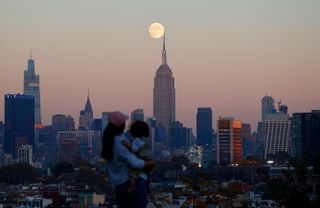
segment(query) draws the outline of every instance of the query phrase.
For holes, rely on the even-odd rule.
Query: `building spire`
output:
[[[167,58],[165,44],[165,35],[164,33],[163,39],[163,43],[162,58],[162,65],[167,65]]]
[[[92,106],[90,101],[90,97],[88,96],[90,96],[90,92],[88,88],[88,94],[86,103],[84,111],[85,110],[86,112],[90,112],[94,111],[92,110]]]

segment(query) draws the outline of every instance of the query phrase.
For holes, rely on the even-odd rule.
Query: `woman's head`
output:
[[[130,133],[133,138],[136,138],[149,137],[150,133],[149,126],[143,121],[136,121],[131,125],[130,129]]]
[[[104,131],[103,136],[102,147],[101,156],[107,160],[112,160],[113,158],[113,150],[114,140],[117,135],[121,135],[124,132],[125,128],[125,123],[128,118],[128,116],[118,111],[114,112],[112,112],[109,116],[108,120],[109,122],[107,126]]]

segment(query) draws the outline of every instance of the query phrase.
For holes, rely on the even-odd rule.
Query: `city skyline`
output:
[[[179,5],[174,3],[163,13],[154,11],[162,11],[166,4],[144,2],[145,6],[138,5],[128,11],[130,3],[126,6],[119,3],[112,5],[105,3],[89,4],[79,0],[78,7],[72,8],[73,1],[66,3],[60,1],[43,3],[39,1],[1,1],[0,6],[0,66],[1,72],[0,85],[0,108],[4,109],[3,96],[8,93],[23,93],[23,71],[31,48],[33,51],[37,72],[41,77],[41,99],[43,123],[50,124],[51,116],[57,113],[71,114],[77,122],[79,112],[82,108],[87,89],[90,88],[90,95],[94,110],[94,117],[101,117],[101,112],[118,109],[129,114],[133,109],[144,108],[146,116],[152,116],[152,88],[155,71],[160,62],[161,42],[148,37],[147,28],[150,23],[158,21],[164,24],[167,30],[166,34],[170,56],[169,64],[174,70],[176,89],[176,119],[195,130],[196,112],[197,108],[207,106],[214,110],[213,128],[216,128],[216,122],[220,116],[233,116],[255,127],[260,118],[260,99],[267,94],[272,96],[277,100],[282,99],[289,107],[289,112],[304,112],[319,108],[320,100],[316,95],[320,85],[317,79],[320,75],[318,58],[320,45],[319,39],[320,29],[318,22],[320,4],[316,1],[306,4],[290,0],[290,10],[286,5],[286,1],[280,3],[275,1],[255,3],[248,1],[231,4],[206,1],[203,5],[186,2],[180,10]],[[116,13],[126,11],[133,18],[129,19]],[[120,77],[122,86],[114,90],[113,86],[118,84]],[[4,121],[3,110],[0,111],[0,120]]]

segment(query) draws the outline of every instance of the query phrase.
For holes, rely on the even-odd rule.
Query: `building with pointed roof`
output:
[[[165,127],[168,131],[170,124],[175,121],[175,92],[174,79],[172,71],[167,63],[167,57],[165,41],[165,36],[163,39],[162,62],[162,63],[156,71],[156,75],[154,79],[153,100],[153,114],[156,119],[158,124]]]
[[[90,130],[91,124],[91,123],[93,120],[93,113],[92,106],[90,101],[89,92],[88,93],[87,100],[85,105],[84,110],[80,111],[79,124],[79,129],[82,130]]]

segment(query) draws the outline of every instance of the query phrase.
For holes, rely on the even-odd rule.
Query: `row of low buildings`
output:
[[[89,208],[98,207],[102,208],[107,207],[106,198],[105,194],[98,194],[94,192],[87,190],[85,186],[81,185],[72,185],[66,186],[62,184],[31,184],[27,185],[1,186],[0,197],[0,207],[10,207],[23,208],[27,207],[32,208],[59,207],[68,207]]]

